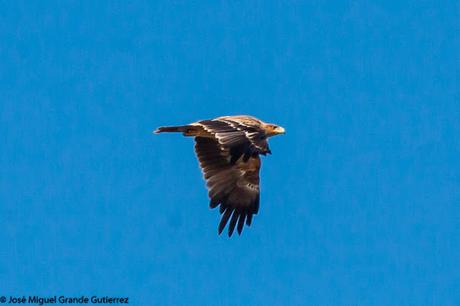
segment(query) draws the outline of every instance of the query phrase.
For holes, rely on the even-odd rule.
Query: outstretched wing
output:
[[[241,234],[244,224],[250,226],[253,215],[257,213],[259,209],[259,200],[260,196],[259,185],[259,171],[261,163],[257,154],[250,157],[245,161],[241,159],[231,163],[232,156],[229,149],[222,145],[217,139],[206,137],[195,137],[195,150],[208,187],[211,208],[216,208],[220,203],[220,212],[222,216],[218,229],[219,235],[222,231],[230,219],[227,235],[231,236],[236,226],[239,234]]]
[[[259,154],[266,155],[267,153],[271,153],[269,147],[265,130],[261,128],[259,121],[247,117],[245,121],[234,117],[222,117],[214,120],[205,120],[197,122],[207,132],[213,135],[221,146],[229,150],[229,153],[231,157],[230,162],[235,163],[242,155],[245,162],[252,156]]]

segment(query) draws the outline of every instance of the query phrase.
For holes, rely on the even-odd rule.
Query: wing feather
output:
[[[246,213],[241,213],[238,221],[237,230],[239,235],[241,235],[241,234],[244,224],[246,216]]]
[[[234,210],[228,207],[227,207],[223,213],[223,215],[219,224],[218,231],[219,234],[221,234],[227,223],[229,218],[233,211]]]
[[[239,217],[239,214],[236,209],[235,209],[233,213],[232,217],[229,224],[228,231],[228,235],[230,236],[232,235],[236,225],[237,221]]]
[[[259,183],[260,158],[256,155],[252,156],[245,162],[242,158],[234,163],[230,161],[230,150],[223,145],[216,139],[208,137],[195,137],[195,148],[203,174],[207,182],[210,200],[210,207],[214,208],[220,205],[220,212],[222,216],[218,229],[219,234],[222,232],[229,220],[228,235],[232,235],[236,226],[240,235],[245,223],[250,226],[253,214],[257,214],[259,207],[260,190]]]

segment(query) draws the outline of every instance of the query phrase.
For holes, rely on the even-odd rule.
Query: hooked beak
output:
[[[285,134],[285,129],[283,127],[279,126],[275,129],[275,133],[278,134]]]

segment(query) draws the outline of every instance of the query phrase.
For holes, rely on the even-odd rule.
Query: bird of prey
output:
[[[229,220],[228,235],[232,235],[236,226],[239,235],[242,231],[245,224],[250,227],[253,215],[258,213],[260,196],[259,179],[259,173],[261,162],[259,155],[271,154],[267,140],[268,138],[285,132],[283,127],[273,124],[264,122],[254,117],[245,115],[225,116],[209,120],[198,121],[187,125],[158,127],[154,133],[173,132],[180,132],[185,136],[195,137],[195,150],[204,178],[207,182],[208,193],[210,200],[210,208],[216,208],[220,203],[221,220],[218,227],[218,233],[221,234]]]

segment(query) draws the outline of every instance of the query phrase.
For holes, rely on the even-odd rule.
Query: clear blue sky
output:
[[[83,295],[128,295],[136,305],[459,305],[460,206],[459,1],[386,1],[328,1],[328,5],[258,1],[133,2],[73,1],[9,1],[0,3],[0,131],[1,139],[0,162],[0,294]],[[177,135],[151,135],[158,125],[181,124],[228,114],[250,114],[285,127],[288,134],[270,139],[273,155],[263,158],[261,209],[251,228],[232,238],[217,235],[218,212],[209,209],[206,189],[193,150],[193,141]]]

